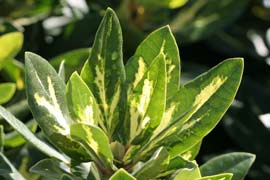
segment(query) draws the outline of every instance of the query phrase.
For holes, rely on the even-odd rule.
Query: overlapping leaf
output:
[[[108,138],[103,131],[99,128],[91,125],[80,124],[76,124],[71,126],[71,137],[79,142],[84,145],[84,146],[87,150],[93,160],[100,165],[108,168],[112,168],[113,159],[113,155],[110,148],[109,144],[109,140]]]
[[[165,54],[165,58],[167,77],[167,94],[166,99],[169,100],[178,90],[180,82],[180,60],[178,48],[176,42],[172,33],[169,26],[165,26],[151,33],[138,47],[135,53],[135,56],[142,57],[144,61],[137,65],[131,61],[135,61],[133,59],[129,60],[129,64],[135,64],[135,67],[131,68],[129,73],[127,73],[127,79],[135,79],[135,76],[138,76],[146,71],[157,56],[161,53]],[[127,69],[129,66],[127,63]]]
[[[169,154],[167,150],[163,147],[161,147],[154,153],[152,157],[139,168],[134,172],[133,171],[133,176],[137,178],[138,179],[143,179],[147,180],[150,179],[154,179],[165,169],[166,169],[169,163]]]
[[[136,178],[131,175],[125,170],[121,168],[122,169],[120,169],[111,176],[109,180],[136,180]]]
[[[83,148],[77,142],[73,141],[68,137],[70,129],[69,126],[72,122],[69,116],[69,113],[65,97],[65,86],[64,82],[58,75],[51,65],[47,61],[41,57],[32,53],[26,53],[25,57],[26,59],[26,92],[29,106],[32,111],[34,117],[44,132],[51,142],[71,157],[78,158],[82,160],[88,159],[89,157]]]
[[[66,96],[68,107],[70,111],[70,115],[75,122],[93,125],[97,125],[99,123],[103,124],[103,121],[101,121],[102,117],[100,113],[99,108],[96,102],[95,98],[92,93],[89,89],[88,87],[78,74],[77,72],[76,72],[71,75],[66,88]]]
[[[119,21],[113,10],[107,9],[106,13],[97,32],[90,56],[88,60],[85,64],[80,75],[87,84],[94,95],[99,105],[105,120],[105,124],[110,134],[113,134],[119,120],[119,106],[121,90],[122,83],[125,79],[125,72],[123,63],[122,46],[122,33]]]
[[[230,59],[221,63],[206,73],[203,74],[194,80],[181,87],[178,93],[174,97],[168,106],[172,111],[169,116],[166,117],[170,119],[163,119],[160,126],[152,137],[151,141],[142,147],[139,152],[134,149],[135,156],[144,157],[149,152],[159,146],[165,146],[169,148],[171,152],[171,156],[173,157],[186,151],[197,143],[215,127],[232,102],[238,88],[242,76],[243,66],[243,59]]]
[[[139,69],[133,82],[129,83],[130,78],[127,78],[128,85],[127,90],[128,103],[127,114],[125,123],[127,123],[126,130],[129,130],[128,137],[129,135],[129,142],[133,144],[144,143],[140,141],[142,140],[146,141],[152,133],[153,130],[157,127],[160,122],[165,108],[166,94],[166,75],[165,58],[163,54],[159,54],[155,59],[147,71],[139,70],[143,67],[138,67]],[[127,66],[127,73],[132,72],[132,64],[138,63],[137,66],[142,66],[144,62],[142,58],[138,58],[133,61],[131,65]]]

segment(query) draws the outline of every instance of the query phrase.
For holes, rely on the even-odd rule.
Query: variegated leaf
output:
[[[190,165],[183,168],[181,168],[177,171],[176,172],[173,176],[173,180],[196,180],[200,178],[201,178],[201,174],[198,166],[196,162],[194,161],[190,162],[189,161],[187,165]]]
[[[170,149],[171,155],[173,157],[186,151],[197,143],[214,128],[226,111],[232,102],[235,96],[241,80],[243,69],[243,59],[228,59],[212,69],[190,82],[183,86],[175,96],[169,107],[172,107],[172,111],[168,117],[162,120],[160,127],[157,128],[148,144],[141,148],[139,152],[135,151],[136,156],[144,157],[153,150],[160,146],[164,146]]]
[[[121,89],[122,83],[125,79],[125,71],[123,63],[122,46],[122,33],[119,21],[116,15],[112,10],[108,8],[99,28],[97,32],[90,56],[88,60],[85,64],[80,75],[87,84],[94,95],[99,105],[105,120],[105,124],[110,134],[113,134],[119,120],[119,105],[121,93]]]
[[[154,179],[165,169],[166,169],[169,163],[169,154],[167,150],[163,147],[162,147],[158,149],[148,161],[143,164],[140,168],[133,172],[133,176],[137,178],[138,179],[142,179],[147,180]]]
[[[111,176],[109,180],[136,180],[136,178],[131,175],[125,170],[121,168],[122,169],[120,169]]]
[[[6,157],[1,151],[0,154],[0,174],[3,178],[13,180],[25,180],[25,179],[20,173]]]
[[[197,179],[195,180],[232,180],[233,176],[233,174],[229,173],[223,173],[225,174],[221,174],[210,176],[208,176]]]
[[[198,171],[198,167],[196,163],[196,162],[191,161],[187,160],[180,156],[178,156],[171,159],[168,165],[164,170],[163,168],[163,172],[159,174],[158,178],[167,179],[173,179],[176,175],[180,173],[180,171],[189,171],[191,175],[192,174],[196,174],[195,175],[200,177],[200,173]],[[183,172],[182,174],[184,174]],[[170,177],[172,178],[169,178]]]
[[[0,107],[0,116],[4,118],[20,135],[38,149],[42,152],[50,157],[53,157],[62,161],[66,163],[69,163],[69,159],[42,141],[37,138],[24,124],[8,111],[4,108],[1,105]]]
[[[89,159],[89,157],[83,148],[77,143],[69,138],[70,129],[69,127],[73,120],[70,119],[65,97],[65,85],[63,80],[59,77],[57,73],[53,68],[46,60],[39,56],[29,52],[25,54],[26,72],[26,91],[29,105],[34,117],[45,134],[51,142],[64,152],[71,157],[76,157],[76,159],[85,160]]]
[[[188,160],[194,160],[198,154],[200,150],[202,142],[201,140],[200,142],[199,142],[183,153],[181,155],[182,157]],[[171,154],[177,154],[178,152],[175,153],[171,151]]]
[[[65,93],[69,110],[70,110],[70,117],[71,115],[73,121],[80,123],[92,125],[98,125],[99,122],[104,123],[101,121],[102,117],[99,108],[96,102],[95,98],[84,81],[83,81],[76,71],[71,76],[68,82],[66,89],[66,93]]]
[[[109,140],[105,133],[99,128],[95,126],[83,124],[75,124],[71,126],[71,137],[77,141],[84,145],[91,157],[100,167],[104,166],[108,168],[112,168],[113,166],[113,155],[110,148],[109,141]]]
[[[138,68],[140,72],[136,73],[134,81],[129,82],[129,77],[127,80],[127,97],[128,105],[126,119],[126,129],[130,131],[127,133],[129,137],[129,143],[136,144],[141,143],[145,143],[141,141],[147,141],[151,135],[154,129],[157,127],[161,120],[161,118],[165,108],[166,94],[166,76],[165,57],[162,53],[157,56],[145,73],[143,69],[144,60],[139,57],[137,61],[133,61],[132,64],[135,64]],[[129,74],[132,70],[133,65],[128,65],[126,70]],[[142,68],[142,70],[139,69]]]
[[[166,67],[167,77],[167,94],[166,99],[169,100],[178,90],[180,82],[180,60],[178,48],[176,42],[172,33],[169,26],[165,26],[151,33],[138,47],[135,53],[135,56],[142,57],[144,60],[144,65],[140,67],[142,67],[146,70],[147,70],[155,58],[162,52],[165,56]],[[136,68],[132,70],[134,71],[129,73],[135,79],[134,77],[141,73],[142,68]]]

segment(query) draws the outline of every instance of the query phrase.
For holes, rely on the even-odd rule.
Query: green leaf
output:
[[[215,127],[231,104],[235,96],[241,80],[243,69],[243,60],[238,58],[225,60],[215,67],[180,88],[179,92],[175,95],[168,107],[172,107],[173,110],[170,114],[170,116],[165,116],[169,119],[162,119],[166,122],[161,122],[162,128],[158,127],[160,130],[154,134],[149,142],[140,149],[139,153],[135,151],[136,156],[144,157],[158,147],[163,146],[167,147],[169,149],[171,157],[174,157],[185,152],[200,141]],[[137,160],[137,157],[133,158]]]
[[[7,61],[1,70],[1,74],[6,81],[9,81],[16,82],[17,89],[21,90],[22,89],[24,88],[24,65],[20,62],[14,59],[10,59],[12,60]]]
[[[183,157],[188,160],[194,160],[198,154],[200,150],[202,142],[201,140],[200,142],[199,142],[193,146],[185,152],[182,154],[180,155]],[[176,153],[175,153],[171,151],[172,154],[178,154]]]
[[[233,23],[242,13],[248,6],[249,1],[245,0],[240,0],[236,1],[232,0],[204,0],[202,1],[192,1],[180,10],[178,14],[175,15],[170,23],[172,30],[178,37],[183,42],[192,42],[207,38],[217,32],[227,27]]]
[[[60,179],[63,173],[66,173],[65,169],[62,168],[65,166],[62,162],[62,164],[58,161],[54,159],[43,159],[35,164],[35,165],[30,168],[30,172],[38,174],[47,178],[54,179]],[[66,168],[68,168],[67,166]]]
[[[13,83],[1,83],[0,86],[0,104],[3,104],[7,102],[12,98],[15,93],[16,89],[16,85]]]
[[[91,51],[91,49],[87,48],[80,48],[82,49],[77,49],[70,51],[66,52],[55,57],[49,60],[50,64],[56,69],[59,69],[60,66],[62,61],[65,61],[65,70],[66,78],[69,78],[72,73],[77,70],[78,72],[82,68],[85,62],[89,56],[89,54]]]
[[[122,46],[122,33],[119,21],[114,11],[108,8],[99,28],[97,32],[90,56],[88,60],[85,64],[81,73],[81,76],[87,84],[94,95],[97,101],[100,106],[101,111],[104,117],[106,126],[108,130],[109,134],[113,134],[114,130],[118,123],[119,119],[119,106],[121,90],[121,85],[125,78],[125,71],[123,63]]]
[[[25,55],[26,71],[26,92],[28,100],[28,103],[34,117],[38,123],[40,127],[51,142],[69,156],[84,161],[90,158],[87,153],[81,145],[74,141],[69,137],[70,130],[69,126],[72,122],[71,118],[70,118],[65,96],[65,84],[63,80],[59,77],[57,73],[53,68],[46,60],[39,56],[28,51]]]
[[[138,179],[142,179],[147,180],[154,179],[166,168],[169,163],[169,154],[167,150],[163,147],[161,147],[155,152],[151,158],[138,169],[132,175]]]
[[[5,157],[5,155],[0,152],[0,175],[1,175],[7,179],[16,180],[25,180],[23,176],[19,173],[9,160]]]
[[[56,72],[45,59],[35,54],[27,52],[25,55],[26,73],[26,84],[27,88],[26,91],[29,105],[34,117],[37,121],[42,129],[44,130],[45,134],[49,136],[55,132],[62,134],[69,134],[69,126],[72,122],[70,118],[64,94],[65,92],[65,86],[64,81],[60,78]]]
[[[99,171],[95,164],[92,162],[91,162],[90,166],[89,170],[90,169],[89,173],[87,177],[87,180],[93,180],[91,179],[97,180],[101,180],[101,178],[99,174]]]
[[[171,159],[168,165],[158,177],[160,178],[167,179],[172,179],[179,173],[181,173],[179,174],[180,178],[181,176],[180,174],[189,174],[188,173],[192,175],[192,174],[200,177],[200,173],[198,170],[198,166],[195,162],[187,160],[180,156],[178,156]],[[170,177],[172,178],[169,178]]]
[[[165,56],[166,65],[167,79],[167,94],[166,99],[168,100],[178,91],[180,82],[180,60],[178,48],[174,37],[171,31],[169,26],[165,26],[153,32],[145,38],[145,39],[138,47],[135,53],[135,56],[142,57],[144,61],[137,65],[137,67],[132,69],[129,73],[132,78],[135,79],[135,77],[140,75],[141,73],[146,72],[156,57],[162,52]],[[127,79],[128,77],[130,75],[127,75]],[[128,60],[132,62],[132,60]],[[128,63],[127,66],[128,69]]]
[[[233,178],[233,174],[229,173],[223,173],[225,174],[220,174],[211,176],[203,177],[196,180],[231,180]]]
[[[0,152],[3,152],[4,145],[5,141],[3,140],[5,140],[5,136],[4,129],[3,125],[0,125]]]
[[[4,62],[4,61],[9,59],[12,58],[17,55],[17,54],[21,49],[23,42],[23,34],[19,32],[13,32],[11,33],[10,33],[0,36],[0,65],[1,67]]]
[[[138,2],[147,8],[154,7],[162,7],[174,9],[174,8],[178,8],[186,4],[189,0],[162,0],[158,1],[152,0],[138,0]]]
[[[234,153],[230,153],[218,156],[208,161],[200,167],[201,172],[203,176],[208,176],[220,173],[231,173],[234,175],[233,176],[232,180],[243,180],[245,177],[249,169],[253,163],[255,159],[255,155],[247,153],[240,153],[236,152]]]
[[[63,180],[74,180],[72,177],[66,174],[63,174],[60,179]]]
[[[17,131],[11,131],[13,132],[8,132],[10,133],[5,134],[5,138],[4,145],[7,147],[13,147],[11,148],[17,147],[25,143],[26,141],[24,137],[23,139],[23,135],[22,137]],[[29,121],[25,124],[30,131],[34,133],[36,130],[38,126],[36,121],[33,119]]]
[[[65,61],[63,60],[60,65],[59,67],[58,74],[61,79],[65,82],[65,78],[66,80],[65,75]]]
[[[57,151],[40,140],[19,120],[12,115],[11,113],[6,110],[1,105],[0,107],[0,115],[19,133],[29,142],[42,152],[50,157],[53,157],[62,161],[66,163],[70,163],[69,162],[66,157],[65,157]]]
[[[122,169],[120,169],[111,176],[109,180],[135,180],[137,179],[128,173],[128,172],[121,168]]]
[[[138,74],[135,80],[132,83],[126,82],[129,83],[127,91],[128,91],[128,104],[126,120],[126,127],[129,131],[129,143],[135,144],[139,144],[143,143],[142,141],[147,141],[151,135],[153,131],[159,124],[161,120],[164,111],[166,99],[166,75],[165,58],[163,54],[159,54],[155,59],[149,68],[148,71],[143,74]],[[139,59],[138,63],[140,64],[143,60]],[[128,66],[127,68],[127,72],[130,72]]]
[[[176,174],[174,176],[173,180],[185,180],[183,179],[190,180],[196,180],[201,177],[201,174],[198,166],[196,162],[188,162],[187,166],[178,170]]]
[[[91,157],[95,162],[99,163],[99,165],[107,167],[112,167],[113,159],[113,155],[110,148],[109,141],[109,140],[105,133],[99,128],[91,125],[81,124],[73,124],[75,125],[71,125],[71,137],[75,140],[79,142],[84,145]]]
[[[84,81],[83,81],[76,71],[71,76],[68,82],[66,89],[66,93],[65,93],[70,114],[70,115],[74,122],[92,125],[97,125],[99,122],[102,123],[101,119],[102,119],[98,105],[96,102],[95,98]]]

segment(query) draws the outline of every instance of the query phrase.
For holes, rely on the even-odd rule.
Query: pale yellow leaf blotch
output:
[[[51,78],[48,75],[47,79],[49,91],[50,99],[51,97],[52,102],[48,101],[45,97],[41,96],[37,93],[34,94],[34,97],[38,105],[43,107],[47,109],[48,112],[54,116],[59,126],[55,126],[55,128],[59,130],[61,133],[62,134],[69,134],[70,130],[69,128],[69,124],[68,120],[64,117],[59,105],[57,101],[56,95],[52,84]]]
[[[201,107],[204,103],[210,99],[212,95],[216,93],[216,92],[222,85],[227,79],[227,77],[224,77],[218,76],[214,78],[210,84],[203,88],[199,94],[197,95],[193,104],[194,108],[196,105],[196,110],[193,111],[195,111]]]
[[[143,58],[140,57],[138,61],[138,70],[136,74],[135,75],[135,79],[133,84],[133,88],[135,88],[141,80],[143,77],[147,69],[146,70],[146,65],[143,59]]]

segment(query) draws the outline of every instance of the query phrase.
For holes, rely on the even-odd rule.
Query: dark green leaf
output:
[[[233,176],[232,180],[244,180],[245,177],[249,169],[253,163],[255,159],[255,155],[247,153],[239,153],[235,152],[237,153],[230,153],[218,156],[208,161],[200,167],[201,172],[203,176],[207,176],[214,175],[220,173],[231,173],[234,175]]]
[[[64,169],[62,168],[66,165],[60,163],[60,162],[54,159],[43,159],[35,164],[35,165],[31,167],[30,172],[38,174],[47,178],[54,179],[60,179],[63,173],[66,173]]]

